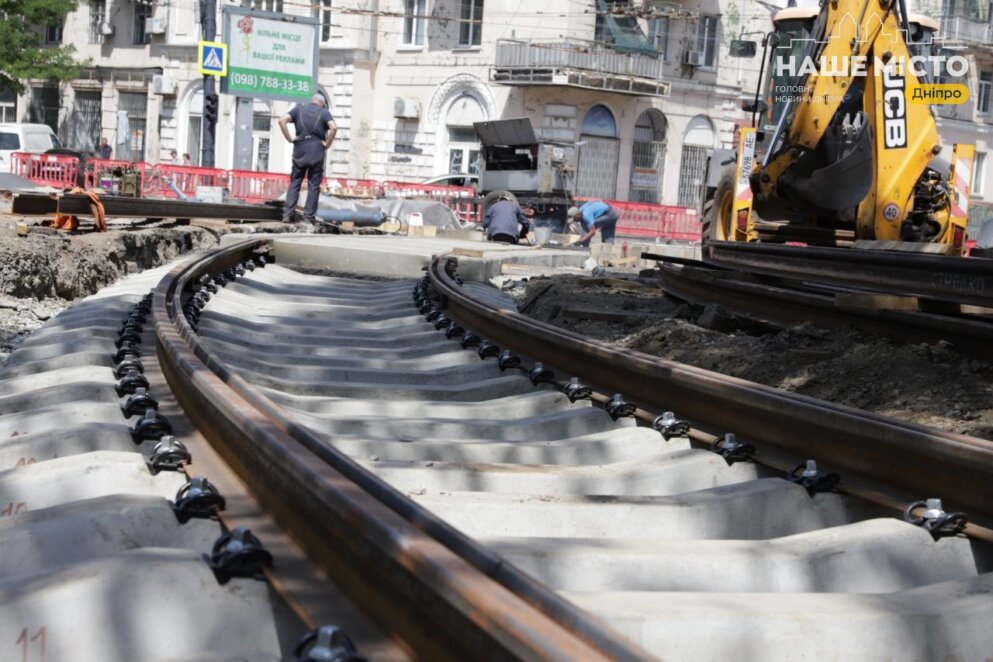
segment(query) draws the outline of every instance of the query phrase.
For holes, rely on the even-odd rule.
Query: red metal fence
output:
[[[606,200],[619,214],[616,232],[619,236],[699,242],[701,238],[701,218],[695,209],[682,207],[612,200]],[[584,202],[589,199],[578,199]]]
[[[76,186],[79,173],[79,164],[77,158],[70,156],[35,154],[15,152],[11,156],[11,173],[41,185],[45,185],[57,188],[70,188]]]
[[[127,167],[141,172],[142,196],[176,198],[178,189],[185,197],[196,197],[198,187],[222,187],[228,190],[230,197],[251,204],[258,204],[278,198],[288,190],[289,175],[278,173],[232,170],[165,164],[133,163],[121,160],[89,159],[85,162],[84,181],[87,188],[99,188],[112,172]],[[378,182],[370,179],[326,178],[323,185],[339,195],[361,197],[425,198],[435,200],[449,206],[463,222],[478,222],[480,215],[476,193],[472,187],[457,187],[397,181]],[[616,233],[621,236],[671,240],[700,241],[700,217],[695,209],[644,203],[607,200],[620,214]],[[68,188],[76,185],[79,169],[78,158],[66,156],[13,153],[11,157],[13,173],[37,183],[59,188]]]

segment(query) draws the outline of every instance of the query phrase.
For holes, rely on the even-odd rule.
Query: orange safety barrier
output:
[[[12,174],[29,180],[38,184],[59,188],[70,188],[76,186],[79,173],[79,162],[78,158],[71,156],[39,154],[15,152],[10,155]]]
[[[610,200],[604,200],[620,213],[616,231],[617,236],[640,237],[658,239],[699,242],[701,238],[701,220],[697,211],[691,208],[644,203]],[[586,202],[593,198],[576,198],[580,202]]]
[[[441,202],[452,209],[462,222],[478,222],[479,218],[478,206],[475,199],[476,193],[472,187],[464,187],[437,185],[395,181],[391,180],[383,183],[384,193],[389,196],[401,198],[428,198]]]
[[[259,204],[278,198],[288,190],[290,180],[288,174],[237,170],[230,170],[228,174],[228,184],[230,197],[252,204]]]

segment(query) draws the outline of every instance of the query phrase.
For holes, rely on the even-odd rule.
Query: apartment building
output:
[[[946,55],[958,55],[966,57],[970,64],[967,75],[957,78],[946,73],[942,78],[943,82],[966,84],[970,90],[970,100],[964,104],[937,106],[936,112],[940,135],[946,148],[956,143],[974,143],[977,151],[972,180],[972,203],[970,207],[970,235],[975,235],[982,223],[993,218],[993,176],[990,165],[990,155],[993,150],[993,17],[990,13],[990,5],[984,0],[919,0],[917,11],[936,18],[939,23],[938,44]]]
[[[476,121],[528,116],[540,137],[578,145],[578,194],[694,206],[707,151],[731,145],[736,124],[743,120],[739,98],[754,88],[760,60],[730,59],[726,48],[732,37],[769,30],[776,6],[747,0],[699,0],[640,4],[610,0],[558,0],[532,5],[516,0],[381,0],[373,2],[255,0],[252,9],[318,17],[320,24],[319,87],[341,128],[328,165],[329,174],[345,177],[417,180],[449,172],[473,172],[480,147],[471,124]],[[161,162],[173,149],[199,159],[203,108],[202,77],[197,73],[196,46],[200,36],[199,0],[84,0],[62,25],[45,29],[46,42],[72,44],[89,63],[75,81],[58,85],[37,81],[21,99],[0,98],[0,112],[53,125],[69,146],[90,152],[103,136],[113,144],[115,157]],[[291,104],[254,100],[252,170],[289,171],[290,151],[274,122]],[[233,167],[234,98],[222,94],[216,144],[218,167]]]

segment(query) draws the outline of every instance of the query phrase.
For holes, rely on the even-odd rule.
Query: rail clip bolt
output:
[[[592,396],[592,388],[581,384],[579,378],[575,377],[571,377],[568,384],[565,385],[563,389],[564,394],[569,398],[570,402],[575,402],[582,399],[590,399]]]
[[[520,367],[521,362],[520,358],[512,354],[511,350],[505,350],[498,356],[498,366],[502,372],[508,369],[516,368]]]
[[[463,349],[467,349],[480,346],[482,339],[478,335],[471,331],[467,331],[461,341],[461,346]]]
[[[218,511],[225,509],[226,503],[224,498],[212,484],[204,477],[193,477],[178,490],[174,502],[174,512],[179,522],[184,523],[192,518],[199,518],[206,519],[214,517]]]
[[[941,498],[929,498],[925,501],[919,501],[911,504],[904,510],[904,517],[905,521],[923,528],[929,532],[935,540],[944,537],[957,535],[963,532],[968,520],[968,516],[961,512],[946,513],[943,509]],[[925,512],[918,516],[912,514],[923,507]]]
[[[637,407],[632,403],[626,402],[621,394],[617,392],[612,399],[605,404],[604,408],[614,421],[623,417],[629,417],[634,416]]]
[[[258,538],[254,536],[248,528],[239,527],[220,537],[213,546],[210,558],[210,565],[219,583],[224,585],[230,578],[239,577],[262,579],[262,568],[273,566],[273,557],[262,545]]]
[[[299,641],[294,650],[294,656],[295,662],[365,662],[366,658],[360,655],[351,639],[339,628],[335,626],[324,626],[308,633]]]
[[[433,325],[436,330],[446,329],[450,327],[453,323],[451,319],[444,315],[440,315],[436,320],[435,318]]]
[[[720,437],[714,441],[711,447],[711,451],[722,456],[729,466],[739,461],[751,461],[755,452],[755,447],[750,444],[743,444],[737,440],[733,433],[727,433],[722,437]],[[689,427],[687,423],[687,432]]]
[[[140,349],[137,344],[131,341],[127,341],[122,343],[119,348],[112,357],[112,359],[115,363],[119,363],[130,357],[133,358],[138,358],[142,355]]]
[[[788,476],[789,480],[804,487],[811,496],[819,492],[825,492],[832,491],[840,481],[840,476],[836,473],[825,473],[820,471],[815,460],[809,459],[805,464],[799,465],[792,470]]]
[[[135,370],[143,374],[144,370],[143,365],[139,359],[134,356],[128,355],[115,367],[114,372],[115,377],[119,379],[132,370]]]
[[[155,445],[148,463],[150,471],[154,475],[164,470],[177,471],[192,461],[192,457],[184,444],[171,435],[166,435]]]
[[[133,368],[126,371],[119,381],[116,387],[119,396],[134,393],[137,388],[143,388],[147,389],[149,385],[147,378],[138,370]]]
[[[147,389],[143,387],[135,388],[134,393],[125,396],[120,399],[120,406],[125,417],[129,418],[143,413],[150,409],[158,409],[158,402],[147,393]]]
[[[491,357],[496,357],[500,355],[500,348],[488,340],[482,340],[477,349],[477,353],[480,359],[485,359]]]
[[[139,419],[132,430],[132,437],[135,443],[140,443],[147,440],[157,440],[168,434],[172,433],[171,425],[165,417],[160,414],[154,409],[149,408],[145,410],[143,418]]]
[[[446,339],[452,339],[464,336],[466,332],[465,329],[457,324],[453,324],[447,328],[445,332]]]
[[[438,318],[442,316],[442,314],[440,310],[432,308],[426,316],[426,321],[431,323],[435,322]]]
[[[654,419],[652,427],[661,434],[666,441],[674,437],[682,437],[688,434],[690,427],[689,422],[682,420],[676,418],[673,412],[666,411],[660,416]]]
[[[540,362],[536,362],[528,374],[529,378],[534,385],[551,382],[554,378],[554,372],[546,367]]]

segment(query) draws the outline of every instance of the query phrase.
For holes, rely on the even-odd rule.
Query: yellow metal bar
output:
[[[736,241],[757,241],[758,237],[752,219],[753,192],[751,187],[750,180],[754,165],[756,137],[756,129],[751,127],[742,127],[739,131],[739,140],[734,199],[732,210],[731,225],[734,229],[732,234]]]

